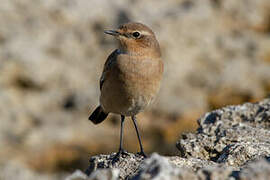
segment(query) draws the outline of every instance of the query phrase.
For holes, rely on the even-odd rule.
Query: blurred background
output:
[[[166,155],[177,155],[175,144],[181,133],[195,131],[197,127],[196,121],[203,113],[226,105],[257,101],[269,95],[270,89],[270,0],[148,0],[79,0],[1,0],[0,5],[0,179],[59,179],[78,168],[84,170],[87,166],[89,156],[101,153],[117,152],[119,143],[120,121],[118,116],[110,115],[105,122],[97,126],[88,121],[88,116],[99,103],[99,80],[106,57],[117,47],[117,42],[111,37],[104,34],[103,29],[113,29],[126,22],[137,21],[146,24],[153,29],[161,46],[165,68],[165,72],[162,87],[154,105],[137,117],[146,153],[157,152]],[[134,128],[130,121],[126,121],[124,141],[124,147],[131,152],[137,152],[139,148]]]

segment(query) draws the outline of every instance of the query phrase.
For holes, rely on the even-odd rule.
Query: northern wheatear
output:
[[[127,23],[122,25],[116,30],[103,31],[107,34],[112,35],[120,41],[119,48],[112,52],[107,59],[100,80],[100,89],[101,93],[100,98],[100,106],[98,106],[90,116],[89,119],[95,124],[101,123],[106,118],[109,113],[115,113],[121,115],[121,121],[120,144],[119,150],[116,155],[117,157],[125,152],[122,146],[123,124],[124,124],[125,116],[131,116],[135,127],[140,146],[140,155],[146,156],[144,152],[139,133],[135,116],[151,104],[159,90],[163,72],[163,63],[161,59],[161,53],[158,41],[156,39],[155,35],[152,30],[145,25],[140,23]]]

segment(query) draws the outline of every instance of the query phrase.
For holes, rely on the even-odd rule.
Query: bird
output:
[[[105,120],[109,113],[112,113],[120,115],[121,119],[120,140],[119,149],[115,157],[119,157],[123,154],[127,154],[123,147],[123,129],[125,117],[131,117],[135,128],[140,147],[140,151],[138,154],[146,158],[147,156],[144,151],[138,128],[136,115],[144,110],[152,104],[159,91],[164,69],[163,62],[161,58],[161,52],[159,44],[153,31],[147,26],[138,22],[129,22],[119,26],[116,30],[105,30],[104,33],[115,37],[119,43],[119,47],[110,54],[106,60],[100,80],[100,96],[99,100],[100,104],[92,113],[89,117],[89,120],[95,124],[99,124]]]

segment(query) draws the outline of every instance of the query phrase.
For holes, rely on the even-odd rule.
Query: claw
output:
[[[119,161],[119,160],[122,156],[124,159],[127,155],[128,157],[128,152],[126,150],[122,149],[120,149],[113,158],[113,162],[115,162]]]
[[[144,157],[145,158],[149,157],[143,152],[145,151],[140,151],[142,152],[138,152],[137,154]]]

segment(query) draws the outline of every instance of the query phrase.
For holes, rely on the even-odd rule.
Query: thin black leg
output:
[[[121,115],[121,124],[120,135],[120,139],[119,152],[123,150],[122,145],[123,147],[123,128],[124,124],[125,116]]]
[[[121,115],[121,122],[120,137],[120,142],[119,149],[117,153],[114,158],[114,162],[118,161],[119,159],[122,154],[126,155],[128,154],[123,148],[123,136],[124,130],[123,130],[125,118],[125,116]]]
[[[141,140],[137,125],[136,117],[134,116],[132,116],[133,124],[134,124],[137,135],[138,141],[139,139],[140,150],[139,154],[145,157],[147,157],[147,156],[144,152],[144,151]]]

